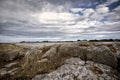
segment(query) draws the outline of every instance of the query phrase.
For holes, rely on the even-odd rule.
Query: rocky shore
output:
[[[120,70],[120,43],[102,44],[103,43],[99,44],[92,42],[71,42],[73,43],[65,44],[59,44],[47,46],[39,47],[40,46],[34,47],[28,47],[20,45],[10,44],[0,44],[0,80],[119,80],[120,78],[120,74],[119,76]]]

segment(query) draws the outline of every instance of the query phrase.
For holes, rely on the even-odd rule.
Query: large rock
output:
[[[98,46],[100,47],[96,46],[98,47],[94,46],[90,46],[86,49],[88,50],[87,56],[87,60],[89,60],[93,61],[107,65],[112,67],[115,68],[117,67],[117,60],[115,56],[110,50],[108,47],[104,46]]]
[[[117,58],[120,58],[120,43],[117,43],[113,44],[113,45],[117,52],[116,54]]]
[[[117,70],[120,72],[120,43],[116,43],[112,45],[116,48],[117,53],[116,54],[116,55],[118,62]]]
[[[56,57],[59,56],[58,51],[58,49],[60,45],[56,45],[52,47],[41,57],[43,58],[54,59],[55,57],[56,55]]]
[[[12,61],[19,60],[17,59],[22,59],[24,56],[27,50],[28,49],[22,46],[20,46],[13,44],[8,44],[0,43],[0,68],[1,68],[6,64]]]
[[[3,54],[8,56],[10,58],[7,58],[7,61],[11,61],[15,59],[18,59],[24,56],[24,55],[28,49],[26,47],[13,44],[2,44],[1,42],[0,47],[0,56],[2,54],[3,56]]]
[[[32,77],[32,80],[119,80],[119,76],[118,76],[116,71],[114,71],[111,67],[101,64],[89,61],[88,61],[86,65],[84,65],[84,61],[83,61],[78,58],[70,58],[72,59],[68,59],[64,62],[66,63],[54,71],[49,73],[36,75],[33,79]]]
[[[77,44],[60,44],[52,46],[46,48],[45,46],[43,50],[33,49],[27,52],[26,57],[25,55],[25,59],[21,66],[23,66],[15,73],[14,77],[17,78],[27,77],[30,78],[34,76],[39,73],[40,74],[47,73],[55,70],[66,62],[64,61],[73,57],[76,57],[81,59],[85,61],[87,61],[87,65],[89,61],[94,61],[92,62],[100,63],[110,66],[114,68],[116,68],[117,64],[116,58],[115,57],[111,50],[108,47],[104,46],[80,46]],[[80,64],[79,66],[81,66]]]
[[[80,47],[78,45],[72,44],[64,44],[60,46],[58,51],[61,56],[62,54],[62,57],[66,57],[69,56],[74,57],[78,57],[78,55],[80,52]]]
[[[115,68],[117,67],[117,60],[114,54],[108,47],[104,46],[87,46],[89,47],[80,46],[73,44],[64,44],[60,46],[58,52],[62,57],[60,58],[66,57],[67,59],[67,56],[74,57],[80,57],[82,60],[87,61],[89,60],[104,64],[112,67]]]

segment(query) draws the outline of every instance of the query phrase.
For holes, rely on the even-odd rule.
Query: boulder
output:
[[[119,80],[120,77],[117,74],[116,76],[117,72],[110,67],[106,65],[101,64],[90,61],[88,61],[86,65],[84,65],[84,61],[78,58],[70,58],[72,59],[67,59],[63,65],[55,70],[49,73],[41,74],[39,74],[32,78],[32,80],[97,80],[95,79],[100,80]]]
[[[104,46],[93,46],[95,45],[91,46],[92,45],[88,46],[80,46],[76,44],[72,44],[73,43],[69,44],[59,44],[52,46],[46,47],[48,48],[44,47],[43,51],[42,49],[38,50],[39,49],[34,49],[27,51],[27,54],[25,55],[25,59],[21,65],[20,69],[15,73],[14,78],[19,78],[23,77],[27,78],[25,77],[31,78],[37,74],[39,73],[40,74],[48,73],[53,71],[54,70],[58,69],[60,66],[64,64],[66,60],[71,58],[75,58],[83,60],[82,62],[83,62],[87,61],[87,65],[89,61],[92,61],[97,63],[100,64],[100,63],[103,64],[107,65],[111,67],[116,68],[117,64],[117,61],[115,55],[113,53],[108,47]],[[99,69],[95,67],[95,69],[92,68],[93,72],[94,70],[98,70],[99,71],[94,73],[98,73],[98,72],[102,73]]]
[[[67,56],[72,57],[78,57],[78,55],[80,52],[80,47],[78,45],[72,44],[63,44],[59,47],[59,51],[58,49],[59,54],[63,57],[69,57]]]
[[[19,46],[14,44],[9,44],[5,43],[7,44],[1,43],[0,44],[0,64],[1,68],[3,63],[4,65],[8,62],[9,62],[19,59],[23,58],[27,50],[27,48],[23,46]]]
[[[87,61],[89,60],[104,64],[112,67],[115,68],[117,67],[117,60],[114,54],[108,47],[104,46],[87,46],[89,47],[74,45],[76,44],[64,44],[60,46],[58,50],[59,54],[63,57],[60,58],[64,58],[65,56],[66,60],[68,56],[71,57],[80,57],[82,60]]]
[[[89,60],[93,61],[107,65],[112,67],[115,68],[117,67],[117,60],[115,56],[112,52],[113,51],[109,51],[111,50],[107,47],[105,46],[98,46],[100,47],[96,46],[90,46],[86,49],[88,50],[87,55],[87,60]]]
[[[117,52],[116,55],[118,62],[117,70],[120,72],[120,43],[116,43],[112,45],[116,48]]]

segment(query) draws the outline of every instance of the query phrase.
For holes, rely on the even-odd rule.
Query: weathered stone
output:
[[[55,55],[59,54],[57,52],[57,47],[58,49],[59,45],[57,45],[52,47],[41,57],[44,58],[52,59],[56,56]]]
[[[58,80],[63,78],[64,80],[71,79],[71,80],[78,79],[85,79],[83,80],[91,79],[95,80],[95,78],[99,78],[95,75],[97,74],[101,75],[106,73],[102,70],[101,67],[95,66],[92,65],[97,64],[99,64],[103,66],[102,64],[109,65],[106,67],[109,68],[108,66],[115,68],[116,68],[117,64],[117,61],[115,56],[111,50],[108,47],[104,46],[92,46],[88,44],[84,46],[82,44],[82,46],[78,44],[74,44],[70,43],[71,44],[59,44],[47,47],[48,48],[44,47],[43,51],[42,48],[40,49],[38,49],[35,48],[28,50],[22,63],[21,62],[21,66],[18,70],[13,77],[16,79],[22,77],[32,78],[34,76],[39,73],[39,74],[43,74],[48,73],[50,72],[50,74],[43,75],[42,78],[38,78],[45,80],[54,79]],[[59,70],[59,67],[63,65],[65,68],[66,69],[61,69],[62,71],[56,73],[57,76],[54,76],[54,72],[52,75],[51,73],[52,71],[57,70],[55,69]],[[71,60],[70,61],[67,59],[70,59],[71,58],[76,58]],[[112,79],[114,79],[114,78],[110,76],[109,78]],[[79,61],[78,59],[83,59]],[[87,77],[86,77],[87,75],[91,75]],[[102,67],[102,69],[103,68],[107,69],[104,67]],[[90,77],[93,76],[94,76],[94,78]],[[73,71],[74,73],[70,72]],[[86,65],[85,66],[85,67],[82,66]],[[112,70],[112,68],[109,69]],[[83,72],[82,73],[82,74],[79,73]],[[102,78],[101,76],[100,80]],[[108,78],[104,78],[107,79],[109,79]],[[65,62],[65,67],[64,65]],[[77,69],[80,68],[82,69]],[[65,61],[67,60],[69,61]],[[99,63],[103,63],[101,64]],[[92,61],[94,62],[91,62]],[[84,64],[85,63],[87,64]],[[86,72],[87,71],[89,72]],[[94,73],[91,73],[92,72]],[[92,74],[89,74],[90,73]],[[50,76],[52,77],[49,77]]]
[[[19,63],[15,62],[14,62],[12,63],[7,64],[3,67],[9,68]]]
[[[115,68],[117,67],[117,60],[115,56],[110,50],[108,50],[110,49],[105,46],[100,46],[98,47],[94,46],[90,46],[86,49],[88,50],[87,56],[87,60],[89,60],[93,61],[107,65],[112,67]]]
[[[70,56],[72,57],[75,56],[73,57],[78,57],[78,55],[80,52],[80,47],[78,45],[72,44],[64,44],[60,46],[58,52],[59,50],[59,54],[63,56],[62,57]]]
[[[97,80],[95,79],[102,80],[118,80],[119,78],[118,76],[114,74],[115,72],[111,67],[101,64],[89,61],[88,61],[86,65],[84,65],[84,61],[81,60],[77,58],[70,58],[72,59],[68,59],[66,60],[64,65],[63,65],[59,68],[52,72],[44,74],[37,75],[33,78],[31,79],[34,80]],[[96,69],[94,70],[96,71],[91,70],[91,68],[98,68]],[[100,71],[103,73],[99,73]],[[97,71],[98,73],[96,73]],[[112,75],[109,75],[110,74]]]

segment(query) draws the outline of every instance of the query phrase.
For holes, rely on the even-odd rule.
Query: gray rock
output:
[[[105,46],[94,46],[84,47],[73,44],[64,44],[60,46],[59,50],[58,50],[60,55],[63,57],[71,56],[72,57],[79,57],[83,60],[85,61],[89,60],[104,64],[112,67],[115,68],[117,67],[117,60],[115,56],[109,48]]]
[[[8,68],[9,68],[19,63],[17,62],[11,62],[13,63],[6,64],[5,67]]]
[[[7,74],[7,69],[6,68],[2,68],[1,70],[0,68],[0,76]]]
[[[58,44],[60,45],[56,45],[49,47],[49,50],[47,47],[47,50],[43,51],[42,52],[37,50],[30,52],[29,53],[26,57],[25,63],[23,63],[23,68],[22,66],[23,71],[19,72],[21,73],[20,77],[25,76],[29,77],[33,77],[35,74],[40,73],[48,73],[55,70],[61,66],[65,66],[65,69],[61,69],[66,73],[62,74],[64,75],[57,73],[53,75],[53,74],[49,74],[49,76],[45,77],[44,75],[45,79],[43,80],[47,80],[51,79],[56,80],[62,79],[65,80],[69,79],[71,80],[75,78],[76,79],[79,75],[79,78],[83,78],[86,80],[90,78],[90,79],[94,79],[91,77],[92,75],[96,78],[97,77],[92,74],[90,77],[85,77],[90,74],[89,70],[86,70],[87,69],[86,67],[84,71],[83,69],[85,68],[83,66],[82,68],[80,67],[86,64],[82,64],[90,61],[96,62],[97,64],[101,63],[107,65],[111,67],[116,68],[117,64],[117,61],[115,56],[109,48],[105,46],[81,46],[74,44]],[[97,70],[99,71],[94,73],[103,73],[103,71],[97,66],[92,68],[92,71]],[[70,64],[69,61],[67,62],[64,61],[71,58],[74,58],[77,57],[77,60],[70,60]],[[83,71],[83,76],[82,76],[79,74]],[[91,66],[92,63],[90,62],[88,66]],[[51,77],[49,79],[46,78],[50,76],[51,75]],[[78,58],[83,59],[79,61]],[[73,62],[71,61],[75,62],[71,65],[69,65]],[[77,72],[73,74],[71,71],[75,72]],[[82,69],[78,70],[80,69],[77,69],[78,67]],[[62,65],[65,63],[67,65]],[[64,78],[62,77],[60,76],[65,76]],[[73,67],[68,67],[68,66],[72,66]],[[77,70],[74,70],[75,67]],[[57,76],[53,76],[55,75],[59,75]],[[111,80],[113,78],[112,76]],[[85,71],[89,71],[87,72]],[[62,73],[61,71],[60,73]],[[107,79],[106,77],[105,79]],[[46,53],[43,53],[44,52]],[[83,60],[85,61],[82,61]],[[76,65],[78,66],[75,66]],[[96,69],[93,69],[94,68]],[[79,71],[81,72],[78,72]]]
[[[117,60],[114,54],[110,51],[108,47],[104,46],[100,46],[98,47],[94,46],[90,46],[86,49],[88,50],[87,56],[87,60],[89,60],[93,61],[107,65],[112,67],[115,68],[117,67]]]
[[[58,52],[59,50],[59,53],[63,56],[61,57],[72,56],[70,57],[74,56],[77,57],[80,52],[80,47],[78,45],[72,44],[64,44],[60,46]]]
[[[68,59],[64,62],[66,63],[60,67],[56,70],[52,72],[45,74],[36,75],[33,79],[32,77],[32,80],[97,80],[95,79],[100,80],[118,80],[119,78],[118,76],[114,74],[115,72],[111,67],[101,64],[89,61],[88,61],[86,65],[84,65],[84,61],[81,60],[77,58],[70,58],[72,59]]]
[[[42,58],[46,58],[51,59],[55,57],[56,54],[57,56],[57,47],[59,47],[59,45],[55,46],[54,46],[49,49],[42,57]]]
[[[112,45],[116,48],[117,53],[116,54],[116,55],[118,62],[117,70],[118,70],[120,74],[120,43],[116,43]]]
[[[116,55],[119,59],[120,57],[120,43],[116,43],[112,45],[115,47],[115,48],[117,52]]]
[[[81,57],[79,58],[85,61],[88,61],[89,60],[104,64],[112,67],[115,68],[117,67],[117,60],[115,56],[109,48],[105,46],[95,46],[83,47],[73,44],[61,44],[63,45],[58,45],[54,46],[43,55],[43,58],[47,58],[52,61],[57,61],[55,62],[59,61],[60,62],[64,59],[66,59],[70,57]]]
[[[10,74],[10,75],[14,74],[14,72],[19,68],[14,68],[10,70],[7,69],[7,68],[4,68],[0,69],[0,76],[5,76],[3,75]]]

